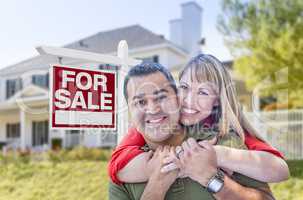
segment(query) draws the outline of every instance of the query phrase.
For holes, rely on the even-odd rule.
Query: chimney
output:
[[[182,15],[181,19],[171,20],[170,23],[170,40],[177,45],[181,46],[184,49],[191,55],[195,55],[201,52],[200,42],[201,42],[202,17],[202,8],[196,2],[192,1],[188,2],[181,5]]]
[[[170,40],[175,44],[181,47],[183,46],[182,43],[182,19],[173,19],[175,20],[171,20],[169,21],[170,27]]]

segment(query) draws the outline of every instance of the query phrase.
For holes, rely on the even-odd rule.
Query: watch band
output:
[[[217,193],[223,188],[224,184],[224,172],[220,169],[218,169],[217,173],[210,179],[206,187],[208,191],[208,192],[213,193]]]

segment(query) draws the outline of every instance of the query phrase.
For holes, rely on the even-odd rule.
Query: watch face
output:
[[[213,186],[214,193],[215,192],[217,192],[222,188],[223,184],[221,181],[222,180],[216,179],[214,179]]]
[[[220,191],[224,184],[225,183],[221,180],[217,178],[215,178],[209,183],[208,188],[208,190],[211,192],[216,193]]]
[[[217,174],[211,178],[211,179],[207,185],[207,190],[212,193],[216,193],[220,191],[223,188],[224,184],[224,172],[223,172],[219,169],[217,172]]]

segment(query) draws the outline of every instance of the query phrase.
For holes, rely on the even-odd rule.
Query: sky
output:
[[[91,35],[101,31],[104,31],[135,24],[139,24],[158,34],[162,34],[169,39],[169,20],[181,17],[181,9],[180,5],[191,0],[84,0],[24,0],[0,0],[0,68],[8,66],[37,55],[35,47],[40,45],[61,46]],[[194,0],[203,8],[202,21],[202,37],[206,37],[206,44],[203,50],[206,53],[210,53],[222,60],[229,60],[232,58],[227,48],[225,47],[222,36],[216,29],[217,17],[220,12],[220,0]]]

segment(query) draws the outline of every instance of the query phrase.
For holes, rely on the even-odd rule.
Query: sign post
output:
[[[119,143],[122,139],[128,128],[128,120],[129,122],[128,115],[128,109],[126,101],[123,95],[119,95],[118,108],[118,114],[117,116],[120,122],[117,127],[118,129],[118,135],[117,139]],[[121,41],[119,44],[117,53],[119,58],[124,62],[120,65],[121,67],[118,74],[118,88],[121,88],[118,91],[122,92],[123,90],[125,76],[128,70],[128,66],[127,62],[128,58],[128,46],[126,42],[127,41]]]
[[[53,73],[56,69],[54,76],[58,71],[62,76],[55,88],[54,92],[51,96],[50,105],[56,104],[53,111],[58,113],[60,117],[58,119],[59,124],[56,124],[56,117],[53,126],[55,128],[94,128],[99,127],[103,129],[116,129],[118,136],[118,143],[126,132],[128,127],[128,112],[127,105],[122,94],[125,75],[128,70],[128,66],[133,66],[140,63],[140,60],[129,58],[128,53],[128,46],[126,41],[120,41],[117,52],[118,56],[107,55],[65,48],[53,47],[45,46],[37,47],[37,51],[41,54],[47,54],[61,57],[65,57],[100,63],[104,63],[119,66],[116,74],[113,73],[96,71],[82,68],[72,68],[60,65],[52,67]],[[101,117],[105,121],[99,120],[81,120],[81,115],[85,113],[87,119],[97,118]],[[113,91],[109,89],[116,78],[118,83],[114,86]],[[70,120],[67,124],[64,116],[68,115]],[[73,92],[68,93],[70,88]],[[82,114],[78,114],[81,110]],[[51,112],[52,116],[55,113]]]

